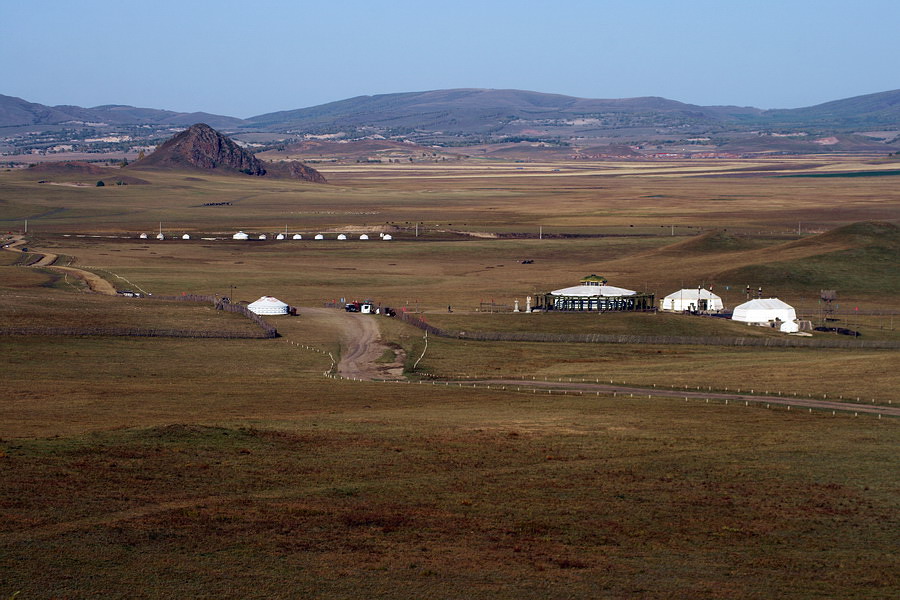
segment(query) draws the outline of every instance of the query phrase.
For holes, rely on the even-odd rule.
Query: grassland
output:
[[[900,587],[895,567],[898,536],[897,420],[661,400],[541,395],[416,384],[338,381],[323,376],[339,352],[338,333],[325,323],[303,316],[273,321],[284,337],[276,340],[216,340],[31,337],[0,337],[3,384],[0,427],[0,597],[37,598],[229,597],[404,598],[895,598]],[[0,221],[10,230],[29,218],[30,247],[59,253],[122,285],[116,274],[155,294],[220,293],[251,301],[266,293],[302,307],[342,298],[368,298],[422,312],[435,325],[458,329],[773,335],[730,323],[671,315],[492,315],[475,312],[481,301],[509,304],[598,272],[617,285],[658,294],[710,282],[732,307],[751,284],[816,313],[819,289],[835,287],[843,307],[840,325],[852,318],[865,336],[894,338],[892,314],[897,311],[895,232],[900,206],[892,177],[782,178],[750,176],[740,168],[822,173],[880,168],[850,159],[755,162],[535,165],[492,163],[422,166],[415,170],[365,165],[324,169],[330,186],[176,173],[141,173],[150,184],[95,187],[39,184],[26,172],[0,173]],[[464,375],[604,378],[635,384],[750,388],[896,401],[900,353],[883,351],[477,342],[431,338],[418,370],[444,377]],[[89,295],[59,276],[15,265],[14,254],[0,252],[0,319],[4,322],[94,322],[218,326],[218,319],[241,319],[196,308]],[[224,237],[235,231],[394,231],[394,242],[137,240],[139,231],[154,232],[162,220],[167,233]],[[425,346],[420,330],[382,318],[383,336],[418,360]],[[879,222],[817,235],[861,221]],[[461,232],[508,236],[480,239]]]

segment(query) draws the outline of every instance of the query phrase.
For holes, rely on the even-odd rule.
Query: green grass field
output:
[[[29,248],[60,254],[123,287],[137,286],[155,294],[216,293],[248,301],[271,294],[300,307],[301,317],[271,319],[284,337],[270,340],[21,336],[0,337],[0,598],[357,598],[896,598],[900,585],[895,567],[898,539],[897,419],[662,399],[545,394],[432,385],[426,378],[485,377],[589,378],[641,385],[755,389],[896,404],[900,352],[877,350],[482,342],[430,337],[398,320],[378,317],[384,340],[405,348],[408,368],[425,352],[410,383],[353,382],[325,377],[340,349],[338,330],[302,311],[331,300],[368,298],[421,313],[433,325],[460,330],[771,336],[774,332],[718,320],[662,314],[483,314],[480,302],[508,303],[600,273],[613,284],[658,295],[708,282],[734,307],[750,284],[817,314],[819,289],[837,289],[842,308],[837,325],[857,327],[867,339],[895,339],[898,196],[892,177],[785,178],[721,176],[733,163],[559,165],[560,175],[546,165],[460,164],[397,169],[369,165],[324,167],[329,186],[179,173],[140,173],[147,185],[72,186],[72,176],[0,172],[0,229],[17,230],[29,219]],[[17,265],[22,256],[0,251],[0,325],[89,323],[147,327],[251,327],[246,320],[202,306],[95,296],[64,275]],[[155,233],[161,220],[167,233],[226,237],[238,229],[257,233],[392,229],[394,242],[138,240],[138,232]],[[816,172],[868,169],[860,161],[837,158],[817,162]],[[787,172],[803,163],[776,159]],[[458,232],[508,235],[488,239]]]

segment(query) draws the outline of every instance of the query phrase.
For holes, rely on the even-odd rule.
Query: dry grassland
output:
[[[421,384],[340,382],[323,376],[340,350],[332,323],[303,317],[272,319],[284,339],[224,340],[0,337],[0,597],[37,598],[227,597],[404,598],[895,598],[900,585],[894,565],[900,527],[896,451],[900,433],[896,420],[665,400],[530,394]],[[511,304],[515,298],[572,284],[593,271],[624,287],[658,293],[713,281],[733,307],[753,274],[775,295],[814,307],[822,283],[836,284],[842,302],[896,312],[896,256],[868,230],[808,243],[812,232],[866,220],[899,220],[895,178],[795,179],[690,176],[697,164],[623,165],[524,165],[427,167],[401,178],[385,166],[324,167],[330,186],[169,173],[140,174],[152,184],[79,188],[38,184],[26,172],[0,174],[0,219],[10,229],[28,217],[32,248],[46,248],[158,294],[217,293],[251,301],[267,293],[302,307],[342,298],[368,298],[426,313],[425,318],[452,328],[658,331],[698,330],[734,335],[743,326],[667,315],[485,315],[474,311],[482,300]],[[755,388],[897,401],[898,352],[878,351],[469,342],[431,338],[418,370],[446,377],[464,374],[599,378],[641,384]],[[30,322],[81,321],[154,324],[191,322],[209,328],[236,317],[192,308],[84,294],[53,275],[13,265],[14,255],[0,251],[0,320]],[[229,235],[238,229],[260,232],[396,227],[395,242],[136,240],[136,233],[156,231],[161,220],[167,232]],[[412,363],[425,349],[421,331],[382,317],[383,338],[403,346]],[[856,161],[757,161],[748,166],[775,171],[875,168]],[[530,234],[606,236],[475,240],[451,231]],[[856,320],[874,334],[886,317],[863,314]],[[744,168],[747,163],[712,163],[707,172]],[[712,228],[727,228],[729,237],[697,237]],[[74,237],[130,233],[131,239]],[[417,241],[409,228],[424,223]]]

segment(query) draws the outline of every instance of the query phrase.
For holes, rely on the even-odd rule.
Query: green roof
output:
[[[595,274],[590,275],[585,277],[580,280],[582,283],[591,282],[598,282],[604,285],[607,281],[606,278],[599,276]]]

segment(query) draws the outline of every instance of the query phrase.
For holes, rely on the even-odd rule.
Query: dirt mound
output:
[[[63,161],[59,162],[49,162],[36,164],[29,167],[29,171],[43,175],[50,175],[54,174],[67,175],[106,175],[117,171],[117,169],[112,169],[107,167],[103,167],[84,161]]]

